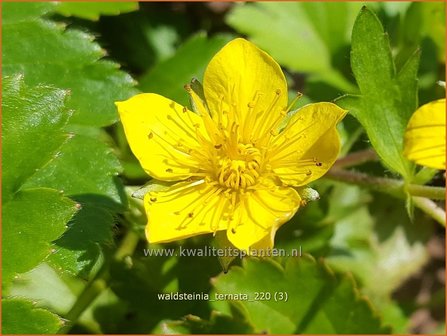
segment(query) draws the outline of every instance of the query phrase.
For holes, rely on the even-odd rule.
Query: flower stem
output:
[[[436,205],[436,203],[431,200],[427,198],[421,197],[413,197],[414,204],[420,209],[422,210],[429,215],[438,222],[445,227],[446,225],[446,213],[443,209]]]
[[[383,192],[390,194],[397,197],[404,198],[404,194],[403,190],[404,182],[400,180],[388,179],[390,178],[375,177],[368,175],[364,173],[335,168],[331,168],[324,177],[332,180],[363,186],[376,191]]]
[[[81,293],[77,300],[64,318],[68,321],[58,332],[58,334],[67,334],[72,327],[83,313],[100,294],[103,290],[107,289],[109,285],[108,281],[110,276],[109,271],[110,262],[105,262],[95,276],[86,286]],[[122,262],[127,257],[132,255],[136,247],[140,237],[133,230],[129,230],[123,239],[119,247],[114,254],[113,261],[118,262]]]
[[[412,196],[424,197],[439,200],[445,200],[445,188],[441,187],[428,186],[411,184],[405,185],[404,181],[395,179],[370,176],[364,173],[336,168],[333,168],[324,176],[330,179],[353,184],[364,186],[377,191],[388,193],[401,198],[405,198],[407,192]]]
[[[351,167],[353,166],[362,164],[369,161],[375,161],[379,160],[379,158],[376,153],[373,149],[365,149],[367,150],[363,150],[352,153],[341,158],[335,162],[334,167],[338,169],[343,168]]]
[[[398,198],[405,199],[409,193],[410,194],[416,206],[441,224],[445,226],[445,211],[436,205],[436,203],[429,199],[441,200],[445,200],[445,188],[410,184],[409,185],[405,185],[404,181],[394,179],[370,176],[364,173],[335,168],[331,168],[324,177],[334,180],[347,183],[363,186],[376,191],[386,193]]]
[[[407,190],[412,196],[423,197],[438,200],[445,200],[445,196],[446,191],[445,188],[441,187],[426,186],[422,185],[410,184],[407,186]]]

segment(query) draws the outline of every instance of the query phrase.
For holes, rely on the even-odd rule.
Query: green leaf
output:
[[[427,260],[428,254],[424,246],[424,240],[430,235],[431,225],[418,214],[416,218],[418,225],[412,224],[405,213],[404,201],[395,201],[389,196],[381,196],[368,203],[349,208],[340,204],[334,204],[334,212],[345,212],[345,216],[337,220],[335,233],[330,242],[332,251],[327,259],[330,265],[343,271],[350,271],[354,273],[369,292],[377,296],[389,296],[400,285],[423,266]],[[357,187],[343,188],[337,187],[333,194],[339,197],[356,196],[362,191]]]
[[[118,15],[122,13],[130,12],[138,9],[138,2],[61,2],[57,8],[57,12],[65,16],[75,16],[80,18],[92,20],[97,21],[101,15]]]
[[[260,2],[256,3],[239,4],[235,6],[227,18],[227,23],[238,31],[249,36],[254,43],[271,54],[273,58],[283,65],[295,71],[314,74],[315,79],[321,79],[334,86],[345,91],[352,91],[356,88],[332,66],[333,60],[330,54],[336,54],[341,48],[349,43],[349,30],[354,20],[354,15],[360,7],[360,3],[334,3]]]
[[[126,203],[123,186],[116,176],[121,169],[120,163],[113,153],[105,144],[90,137],[75,135],[59,148],[57,155],[25,183],[25,188],[44,186],[50,187],[64,192],[64,194],[73,198],[82,205],[82,209],[71,220],[64,235],[54,243],[54,253],[50,256],[49,261],[54,267],[64,273],[87,275],[101,258],[102,254],[101,245],[108,244],[112,241],[112,228],[115,223],[115,218],[112,212],[123,210]]]
[[[62,196],[59,192],[49,189],[41,188],[17,192],[13,199],[3,205],[3,281],[7,282],[17,273],[22,273],[31,269],[37,265],[46,257],[51,253],[51,242],[59,237],[65,231],[67,222],[77,210],[76,204],[72,201]]]
[[[255,328],[255,333],[318,334],[327,334],[385,333],[389,330],[383,327],[371,307],[368,301],[359,297],[357,290],[351,278],[344,276],[335,276],[324,264],[316,263],[311,257],[305,256],[301,258],[289,258],[284,268],[279,264],[269,259],[261,260],[252,258],[244,259],[243,267],[232,267],[228,274],[220,276],[213,282],[218,294],[248,294],[248,299],[236,300],[237,304],[241,306],[248,320]]]
[[[351,66],[360,89],[362,96],[346,96],[336,101],[341,106],[348,109],[360,122],[366,130],[372,144],[385,165],[394,171],[399,173],[407,179],[410,179],[413,173],[413,165],[402,155],[403,145],[403,136],[408,120],[417,107],[417,82],[416,78],[420,53],[415,53],[398,72],[394,64],[388,39],[379,20],[374,13],[364,7],[358,16],[353,29],[352,37]]]
[[[2,185],[3,203],[11,199],[13,194],[20,189],[27,179],[54,157],[55,151],[68,139],[63,130],[70,115],[65,106],[67,92],[50,87],[42,86],[31,88],[24,85],[22,77],[18,76],[11,78],[4,78],[2,92],[3,99],[2,108],[3,112],[2,125],[3,129],[2,136],[3,181]]]
[[[206,34],[197,34],[185,42],[172,57],[156,65],[140,78],[139,88],[145,92],[154,92],[169,98],[183,105],[188,105],[188,96],[183,86],[188,83],[194,78],[202,79],[204,71],[212,56],[226,44],[230,40],[230,36],[226,35],[217,35],[207,39]]]
[[[40,17],[43,12],[49,11],[30,3],[6,3],[2,6],[3,12],[3,74],[10,75],[18,72],[25,75],[25,81],[29,84],[34,85],[44,82],[62,88],[71,90],[72,98],[67,106],[76,112],[70,122],[76,124],[96,126],[103,126],[111,124],[118,119],[114,101],[126,99],[136,92],[132,89],[133,81],[131,77],[118,69],[118,65],[112,62],[100,59],[106,54],[94,41],[93,36],[74,29],[65,29],[64,25],[55,23]]]
[[[72,306],[75,302],[77,297],[76,292],[73,287],[81,289],[85,284],[84,280],[76,279],[79,286],[68,285],[56,271],[45,262],[43,262],[30,271],[16,276],[8,292],[11,297],[24,297],[35,302],[37,307],[45,307],[58,314],[62,315],[69,311]]]
[[[48,261],[55,269],[62,273],[66,273],[74,275],[79,275],[87,277],[90,272],[97,262],[101,261],[102,254],[101,245],[107,244],[112,245],[112,228],[115,223],[115,219],[112,213],[95,205],[85,204],[82,208],[72,219],[68,224],[68,228],[61,237],[54,242],[53,248],[54,252],[49,256]]]
[[[358,187],[336,184],[330,195],[330,206],[328,217],[336,230],[330,240],[330,247],[325,260],[333,269],[343,272],[351,272],[359,282],[362,287],[362,292],[367,295],[380,311],[385,323],[392,325],[394,333],[407,333],[406,324],[406,319],[401,309],[392,299],[392,294],[406,281],[423,267],[427,260],[429,254],[424,246],[431,233],[433,224],[422,217],[416,210],[415,223],[411,223],[406,215],[403,201],[397,201],[390,196],[378,195],[371,195]]]
[[[22,77],[18,76],[11,78],[3,78],[3,131],[2,136],[3,150],[2,154],[3,166],[3,181],[2,185],[3,197],[3,280],[6,285],[16,273],[26,272],[34,267],[51,253],[51,242],[56,239],[65,231],[67,222],[77,210],[77,204],[65,197],[59,192],[55,190],[39,188],[25,190],[24,186],[27,180],[54,158],[55,153],[66,140],[66,136],[63,129],[68,119],[69,114],[64,106],[66,91],[44,86],[39,86],[31,88],[24,85]]]
[[[126,201],[123,195],[122,185],[118,181],[117,175],[121,170],[120,163],[111,150],[106,144],[86,136],[75,135],[70,137],[70,139],[59,148],[57,155],[41,169],[30,178],[24,186],[29,187],[44,186],[63,191],[65,195],[73,197],[83,196],[83,200],[93,202],[98,205],[102,205],[112,208],[122,208],[122,204]]]
[[[63,324],[62,320],[56,315],[45,309],[39,308],[35,308],[32,302],[27,301],[23,299],[4,299],[2,302],[2,334],[55,334]]]
[[[23,10],[23,7],[17,6],[8,6],[7,16],[4,11],[2,14],[2,19],[5,23],[5,21],[18,22],[27,21],[34,18],[45,15],[55,10],[58,4],[55,2],[31,2],[27,4],[26,10]]]

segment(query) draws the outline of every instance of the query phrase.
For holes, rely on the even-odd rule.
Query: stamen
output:
[[[293,107],[296,103],[303,95],[302,93],[298,92],[297,92],[296,96],[292,101],[284,112],[287,114]]]
[[[256,139],[260,139],[260,138],[264,137],[267,132],[262,131],[264,127],[269,126],[273,123],[270,122],[272,115],[271,111],[275,108],[278,101],[281,96],[281,91],[280,89],[276,89],[274,98],[273,99],[270,104],[265,111],[260,111],[261,114],[262,112],[262,118],[258,118],[255,122],[253,126],[253,136],[257,135]]]
[[[205,196],[201,195],[200,199],[204,199],[204,201],[196,205],[187,215],[178,227],[177,229],[182,229],[186,227],[194,218],[199,218],[200,214],[204,213],[199,222],[199,223],[203,222],[204,217],[206,216],[208,212],[207,209],[213,204],[209,201],[219,196],[218,195],[223,191],[220,189],[210,188],[210,190]],[[180,213],[190,207],[199,200],[197,199],[180,211]]]
[[[295,142],[301,139],[301,138],[305,138],[306,136],[305,132],[315,125],[315,123],[311,123],[310,125],[305,128],[294,134],[290,138],[286,136],[286,135],[274,138],[271,144],[270,143],[270,148],[272,148],[269,152],[269,157],[273,158],[285,149],[290,147],[290,144]],[[278,139],[282,139],[282,143],[278,145],[277,144],[275,148],[275,143]],[[299,120],[299,118],[293,122],[293,124],[287,126],[287,128],[292,127],[293,127],[295,123]],[[275,158],[275,161],[279,160],[279,158]]]

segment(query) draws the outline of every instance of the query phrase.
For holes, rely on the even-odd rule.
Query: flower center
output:
[[[235,190],[249,187],[255,184],[259,175],[260,165],[262,156],[259,150],[251,145],[238,144],[235,152],[228,152],[228,156],[224,157],[219,160],[219,168],[217,178],[221,186]]]

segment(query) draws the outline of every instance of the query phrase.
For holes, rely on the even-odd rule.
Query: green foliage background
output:
[[[443,173],[417,167],[402,156],[404,130],[412,113],[422,104],[445,96],[445,91],[435,83],[445,79],[445,4],[441,2],[390,2],[361,4],[356,2],[162,3],[2,3],[2,160],[3,164],[2,199],[2,332],[6,334],[53,333],[305,333],[318,334],[444,332],[444,228],[420,209],[420,201],[412,197],[410,185],[445,186]],[[208,62],[225,43],[238,36],[246,37],[271,54],[285,70],[291,91],[304,93],[297,107],[310,102],[334,101],[351,112],[339,127],[343,145],[341,156],[366,152],[372,159],[346,171],[372,175],[392,179],[394,185],[360,183],[331,174],[312,185],[322,198],[306,206],[276,234],[276,247],[289,251],[300,247],[305,254],[299,258],[236,259],[226,274],[214,257],[145,256],[144,249],[203,248],[213,243],[208,235],[175,243],[148,246],[144,237],[145,215],[139,200],[129,196],[149,179],[130,152],[113,103],[139,92],[156,92],[183,104],[189,103],[183,86],[193,78],[201,78]],[[287,293],[288,300],[222,300],[159,301],[157,294],[171,292],[219,294],[247,293],[253,299],[256,292]],[[427,316],[418,325],[416,314]]]

